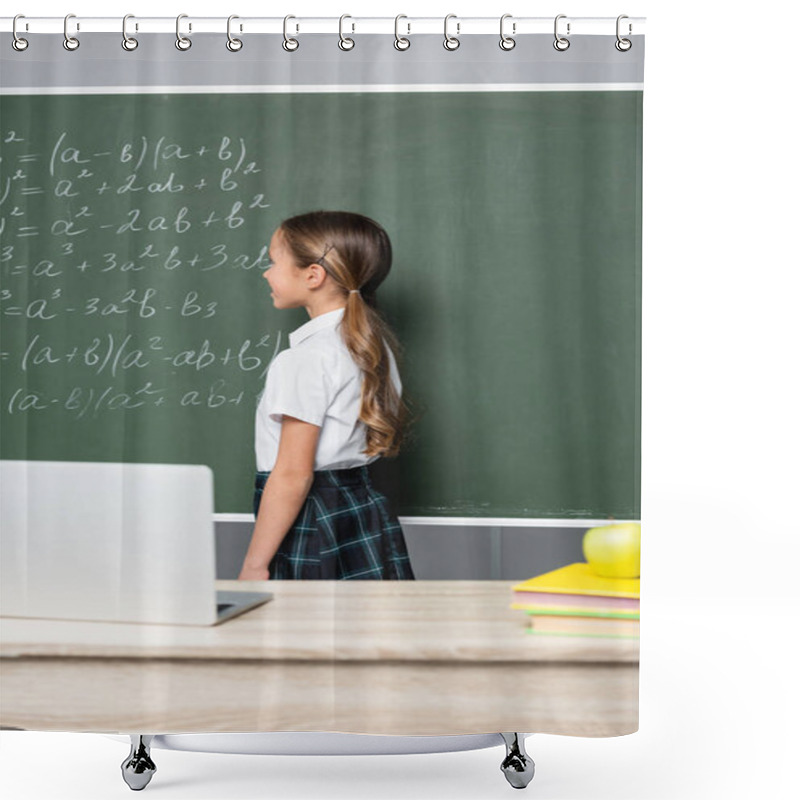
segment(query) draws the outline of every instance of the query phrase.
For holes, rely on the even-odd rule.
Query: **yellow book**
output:
[[[533,593],[540,592],[631,598],[639,598],[640,579],[605,578],[595,574],[587,562],[571,564],[527,580],[512,587],[512,591]]]

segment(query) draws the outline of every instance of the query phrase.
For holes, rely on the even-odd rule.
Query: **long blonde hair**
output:
[[[284,241],[298,268],[306,268],[313,263],[321,265],[339,288],[346,302],[341,328],[344,341],[355,362],[364,373],[359,418],[367,428],[365,455],[397,456],[406,437],[405,428],[409,421],[409,406],[398,393],[391,378],[389,357],[385,345],[391,348],[399,367],[401,349],[400,342],[377,310],[376,290],[389,273],[392,261],[392,249],[388,235],[381,225],[370,218],[353,212],[318,210],[291,217],[280,223]]]

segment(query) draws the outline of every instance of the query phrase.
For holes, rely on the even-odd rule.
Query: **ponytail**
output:
[[[387,340],[397,346],[395,337],[378,313],[365,302],[359,292],[350,291],[342,322],[342,333],[344,341],[354,360],[364,373],[359,418],[367,428],[367,444],[365,452],[367,456],[380,455],[386,457],[396,456],[400,449],[402,434],[407,415],[407,409],[392,380]]]

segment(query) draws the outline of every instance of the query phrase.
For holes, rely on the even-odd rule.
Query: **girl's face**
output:
[[[264,272],[263,276],[270,285],[274,307],[280,309],[293,308],[305,305],[308,292],[306,284],[305,271],[298,268],[294,265],[290,254],[284,244],[280,228],[275,231],[271,239],[268,253],[271,263]]]

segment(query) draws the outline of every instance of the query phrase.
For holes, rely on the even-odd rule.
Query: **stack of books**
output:
[[[527,580],[512,587],[513,597],[511,608],[526,611],[528,623],[526,630],[533,635],[626,638],[639,638],[639,579],[604,578],[595,574],[588,563],[574,563]]]

